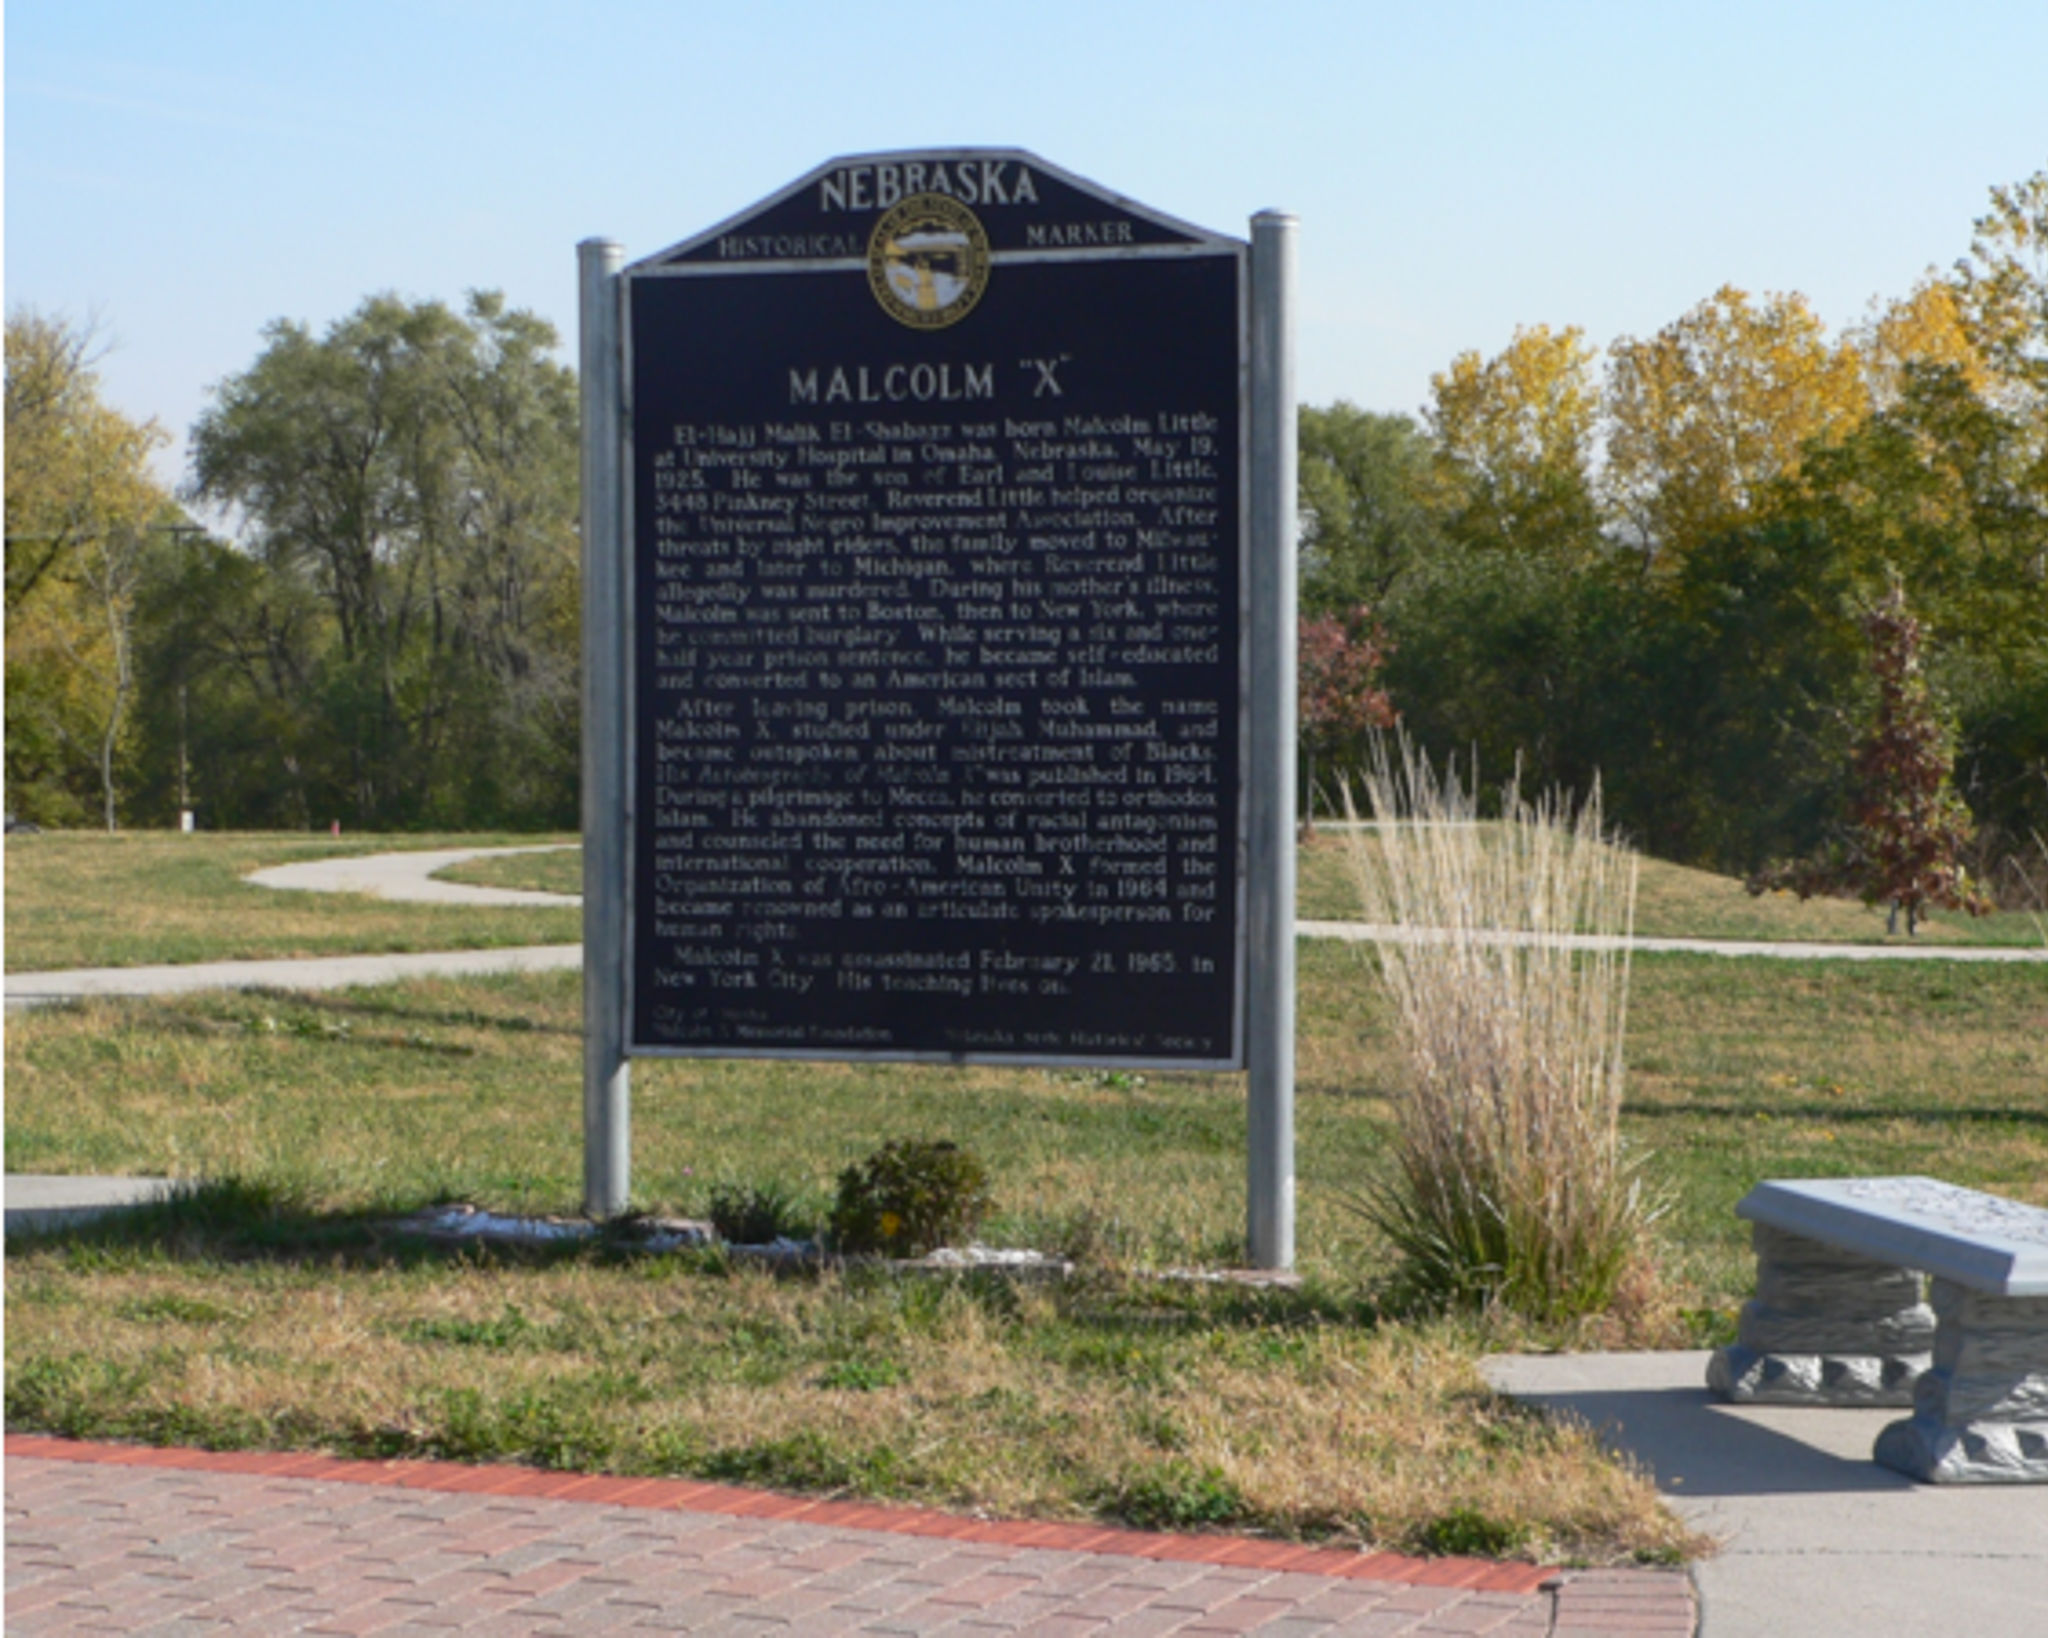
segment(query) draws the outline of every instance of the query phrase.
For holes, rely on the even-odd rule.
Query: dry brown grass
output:
[[[1584,1431],[1552,1426],[1489,1393],[1467,1344],[1451,1333],[1332,1323],[1300,1308],[1226,1313],[1171,1294],[1156,1303],[1113,1286],[1014,1292],[696,1273],[669,1263],[628,1271],[580,1262],[546,1268],[175,1267],[77,1267],[51,1254],[10,1259],[10,1307],[36,1334],[29,1388],[50,1410],[90,1401],[99,1431],[376,1452],[505,1457],[621,1472],[697,1472],[849,1494],[906,1496],[997,1516],[1229,1524],[1270,1534],[1417,1550],[1454,1514],[1487,1519],[1511,1556],[1670,1557],[1688,1545],[1643,1476],[1611,1462]]]
[[[1502,821],[1481,831],[1475,795],[1449,770],[1440,778],[1404,739],[1396,761],[1383,740],[1365,781],[1375,825],[1345,832],[1357,895],[1369,921],[1397,932],[1373,945],[1369,957],[1391,1002],[1407,1063],[1396,1111],[1395,1172],[1367,1184],[1367,1212],[1400,1249],[1418,1292],[1441,1299],[1500,1301],[1527,1313],[1563,1315],[1603,1310],[1640,1247],[1649,1212],[1618,1133],[1636,859],[1604,835],[1597,788],[1574,814],[1560,797],[1527,802],[1512,783],[1501,794]],[[1590,949],[1572,942],[1583,931],[1600,941]]]

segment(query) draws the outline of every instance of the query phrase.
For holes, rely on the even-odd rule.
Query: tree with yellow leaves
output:
[[[1603,489],[1611,525],[1642,550],[1650,565],[1669,565],[1709,536],[1755,519],[1769,485],[1795,472],[1810,447],[1839,440],[1869,413],[1870,399],[1860,355],[1853,344],[1831,345],[1803,295],[1770,295],[1759,304],[1738,288],[1726,286],[1647,341],[1624,337],[1611,348],[1605,409],[1607,436]]]
[[[1594,355],[1577,326],[1555,331],[1540,325],[1516,331],[1508,347],[1489,360],[1470,350],[1455,357],[1447,371],[1432,376],[1432,403],[1425,415],[1435,441],[1435,474],[1447,532],[1466,545],[1549,552],[1570,560],[1583,560],[1597,544],[1600,532],[1590,475],[1600,404]]]
[[[1958,284],[1931,273],[1907,295],[1888,302],[1851,339],[1863,362],[1874,409],[1882,411],[1896,407],[1907,394],[1909,371],[1936,369],[1952,370],[1967,390],[1982,397],[1990,392],[1994,382],[1994,371],[1973,336]]]
[[[135,423],[102,402],[94,361],[95,328],[22,310],[9,315],[5,328],[5,478],[6,760],[10,801],[51,820],[82,818],[82,795],[96,775],[104,821],[110,831],[117,822],[116,770],[134,687],[133,632],[135,597],[151,540],[180,516],[167,493],[148,471],[149,456],[165,439],[154,423]]]

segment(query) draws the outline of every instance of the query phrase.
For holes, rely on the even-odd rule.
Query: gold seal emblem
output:
[[[945,194],[923,193],[904,198],[877,221],[869,241],[868,266],[870,286],[883,309],[903,324],[920,329],[944,328],[958,322],[976,305],[986,287],[991,266],[987,236],[976,216],[965,206]]]

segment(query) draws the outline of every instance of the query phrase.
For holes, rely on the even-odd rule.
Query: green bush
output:
[[[749,1246],[770,1244],[778,1239],[803,1240],[810,1236],[812,1224],[802,1201],[778,1183],[752,1186],[728,1185],[713,1188],[707,1205],[707,1215],[718,1237],[727,1244]]]
[[[993,1208],[986,1168],[971,1152],[945,1140],[895,1140],[840,1174],[829,1226],[832,1240],[840,1252],[915,1257],[970,1237]]]
[[[1097,1494],[1096,1503],[1104,1513],[1141,1529],[1184,1530],[1228,1526],[1249,1512],[1249,1505],[1240,1488],[1217,1467],[1196,1467],[1184,1460],[1175,1459],[1141,1471]]]
[[[1502,1558],[1520,1552],[1528,1543],[1531,1533],[1526,1523],[1497,1519],[1471,1508],[1459,1507],[1429,1522],[1421,1531],[1421,1546],[1432,1555]]]

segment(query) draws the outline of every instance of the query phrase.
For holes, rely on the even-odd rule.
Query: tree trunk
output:
[[[117,831],[116,794],[113,770],[115,751],[127,699],[132,686],[132,659],[129,628],[130,612],[125,602],[126,584],[134,559],[132,550],[118,568],[112,563],[105,565],[105,583],[102,590],[113,660],[113,696],[102,741],[100,757],[106,831],[111,834]]]

